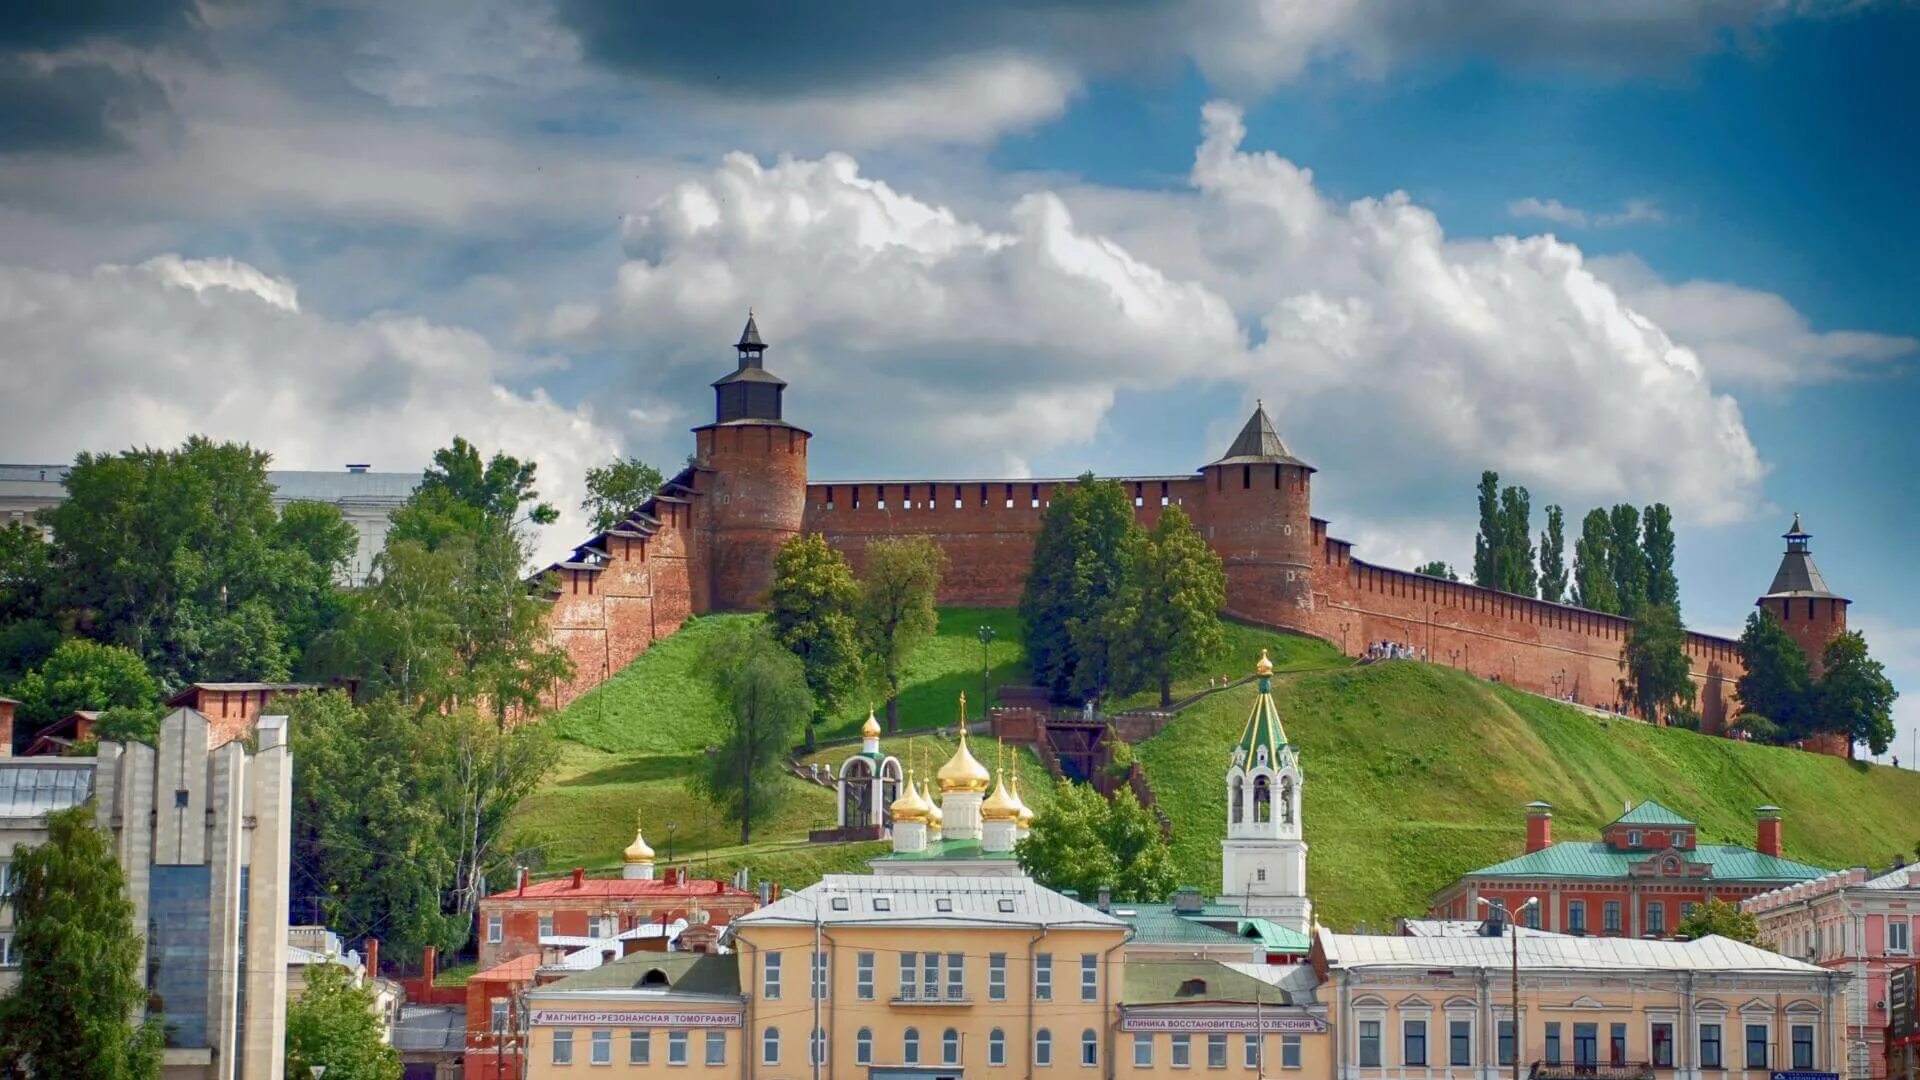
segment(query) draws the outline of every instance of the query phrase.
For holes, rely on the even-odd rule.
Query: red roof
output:
[[[469,984],[483,981],[494,982],[526,982],[532,980],[541,962],[541,955],[536,952],[516,957],[469,976]]]
[[[706,879],[691,879],[682,884],[660,879],[653,880],[588,878],[577,887],[571,877],[528,883],[523,891],[517,887],[492,894],[489,900],[590,898],[601,899],[687,899],[709,897],[731,897],[752,898],[755,894],[716,880]]]

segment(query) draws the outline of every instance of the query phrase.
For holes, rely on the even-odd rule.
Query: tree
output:
[[[1812,679],[1806,655],[1770,611],[1758,610],[1750,612],[1738,643],[1743,669],[1736,685],[1743,710],[1768,718],[1775,741],[1789,741],[1805,737],[1815,729],[1811,697]],[[1754,737],[1760,737],[1764,731],[1755,730]]]
[[[1646,602],[1651,605],[1679,606],[1679,592],[1675,567],[1675,536],[1672,526],[1672,512],[1663,502],[1647,506],[1643,514],[1643,533],[1642,548],[1646,569]]]
[[[1477,489],[1478,497],[1479,528],[1476,535],[1473,568],[1473,583],[1484,588],[1499,588],[1497,565],[1503,543],[1498,481],[1498,474],[1490,470],[1483,470]]]
[[[860,580],[856,614],[867,673],[883,681],[886,698],[886,725],[888,732],[898,732],[898,687],[906,658],[938,628],[935,600],[946,565],[946,556],[928,536],[879,539],[867,547],[865,573]]]
[[[1756,916],[1743,910],[1738,904],[1710,897],[1704,903],[1696,905],[1691,913],[1682,919],[1675,928],[1676,936],[1689,941],[1712,935],[1718,936],[1750,945],[1759,945],[1759,928]]]
[[[1618,613],[1636,619],[1647,602],[1647,560],[1641,545],[1642,517],[1639,509],[1628,504],[1619,504],[1613,507],[1608,519],[1610,528],[1609,559]]]
[[[1535,564],[1535,550],[1532,544],[1530,518],[1530,495],[1524,487],[1509,486],[1501,492],[1499,520],[1500,528],[1500,555],[1497,570],[1501,590],[1518,595],[1535,596],[1538,590],[1538,577]]]
[[[311,1066],[324,1065],[327,1080],[399,1080],[404,1071],[397,1051],[385,1042],[371,987],[354,985],[346,967],[333,963],[307,964],[302,995],[288,1004],[286,1012],[286,1075],[290,1078],[308,1077]]]
[[[1225,632],[1218,615],[1225,602],[1226,579],[1220,558],[1194,529],[1185,512],[1178,506],[1167,506],[1151,531],[1134,529],[1128,544],[1122,586],[1111,607],[1115,685],[1122,694],[1157,685],[1162,707],[1170,706],[1173,676],[1197,670],[1222,651]]]
[[[750,844],[753,826],[771,818],[789,793],[781,766],[798,730],[814,712],[801,662],[775,641],[762,627],[739,630],[716,641],[703,657],[703,667],[727,707],[726,733],[716,752],[709,754],[704,770],[691,777],[690,787],[740,825],[740,844]]]
[[[769,596],[771,629],[776,640],[800,659],[816,706],[807,726],[808,749],[812,750],[815,726],[844,703],[862,680],[861,640],[857,615],[861,592],[844,557],[816,533],[795,537],[783,544],[775,559],[774,580]]]
[[[1573,602],[1578,606],[1595,612],[1618,613],[1620,609],[1611,563],[1612,541],[1611,522],[1605,510],[1595,508],[1583,519],[1581,536],[1576,540],[1573,569],[1574,589]]]
[[[23,522],[12,522],[0,528],[0,687],[9,686],[46,659],[61,640],[57,619],[57,586],[49,554],[49,546],[39,529]]]
[[[1895,736],[1891,710],[1898,693],[1885,675],[1882,664],[1869,656],[1864,636],[1858,631],[1847,631],[1827,642],[1822,656],[1823,670],[1813,689],[1820,730],[1846,734],[1851,742],[1865,742],[1875,756],[1885,752]]]
[[[137,742],[156,747],[162,714],[162,709],[124,706],[114,706],[100,712],[92,725],[92,737],[96,743],[100,741],[111,741],[124,743]]]
[[[1158,902],[1170,894],[1178,882],[1169,847],[1151,813],[1141,806],[1128,785],[1118,788],[1111,803],[1088,785],[1068,783],[1057,789],[1053,805],[1036,816],[1029,836],[1017,845],[1016,854],[1022,869],[1038,883],[1055,890],[1073,889],[1090,898],[1103,886],[1111,889],[1114,900]]]
[[[1685,630],[1676,608],[1670,605],[1652,605],[1644,608],[1630,628],[1621,663],[1625,672],[1629,698],[1639,715],[1649,720],[1658,719],[1692,705],[1696,692],[1690,676],[1690,665],[1685,650]]]
[[[612,528],[659,490],[665,479],[658,469],[633,456],[590,468],[586,475],[587,495],[580,508],[588,513],[594,530],[605,531]]]
[[[432,551],[459,534],[471,536],[493,527],[514,531],[523,521],[538,525],[550,524],[558,518],[556,509],[539,499],[535,486],[536,465],[498,452],[483,464],[478,448],[457,435],[450,446],[436,451],[418,489],[392,517],[388,539],[418,542]]]
[[[1456,573],[1448,563],[1440,560],[1433,560],[1415,568],[1414,572],[1426,576],[1457,582],[1459,579]]]
[[[1541,536],[1539,549],[1540,597],[1552,603],[1562,603],[1566,598],[1569,581],[1565,556],[1564,511],[1559,505],[1549,505],[1546,509],[1546,530]]]
[[[47,815],[48,837],[42,845],[14,851],[12,904],[15,929],[13,945],[21,980],[12,994],[0,1000],[0,1071],[11,1076],[98,1078],[102,1080],[149,1080],[160,1075],[163,1038],[161,1017],[152,1014],[142,1023],[135,1019],[149,1003],[142,968],[143,941],[132,925],[134,912],[110,838],[94,826],[90,804]]]
[[[1134,528],[1132,499],[1118,482],[1097,480],[1088,472],[1074,484],[1057,487],[1046,511],[1019,605],[1032,676],[1058,702],[1082,702],[1102,691],[1111,681],[1108,605],[1123,583],[1127,539]]]
[[[131,650],[75,637],[61,643],[38,670],[29,673],[12,688],[12,695],[21,701],[17,716],[27,730],[38,729],[78,710],[102,710],[118,706],[151,709],[159,703],[159,689],[140,657]]]

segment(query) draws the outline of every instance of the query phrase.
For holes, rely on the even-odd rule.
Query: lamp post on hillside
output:
[[[1519,927],[1515,917],[1516,913],[1508,911],[1505,902],[1481,897],[1477,903],[1488,907],[1490,914],[1495,911],[1500,912],[1506,925],[1506,932],[1511,941],[1512,971],[1510,1024],[1513,1032],[1513,1049],[1511,1061],[1512,1080],[1519,1080],[1523,1041],[1523,1029],[1520,1018],[1518,953]],[[1536,895],[1521,905],[1520,911],[1524,912],[1531,908],[1537,908],[1539,901]],[[1496,1058],[1498,1052],[1496,1027]]]
[[[996,636],[994,628],[983,623],[976,632],[982,647],[982,667],[983,681],[982,702],[983,718],[990,718],[990,678],[989,647]]]

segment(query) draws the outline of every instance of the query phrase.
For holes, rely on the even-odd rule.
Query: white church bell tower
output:
[[[1311,932],[1312,908],[1307,895],[1306,867],[1307,845],[1303,838],[1301,811],[1302,777],[1297,750],[1289,744],[1271,694],[1272,663],[1264,649],[1256,668],[1259,689],[1246,725],[1233,751],[1226,777],[1228,810],[1227,837],[1222,842],[1222,904],[1235,907],[1249,917],[1264,918],[1304,934]]]

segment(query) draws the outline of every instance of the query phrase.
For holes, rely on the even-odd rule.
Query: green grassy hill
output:
[[[1913,773],[1591,715],[1437,666],[1401,662],[1281,677],[1273,689],[1290,739],[1301,751],[1305,775],[1304,804],[1312,894],[1323,922],[1342,928],[1423,913],[1433,892],[1466,871],[1522,852],[1524,836],[1523,804],[1538,797],[1554,804],[1558,839],[1597,839],[1599,826],[1619,815],[1625,801],[1652,798],[1699,821],[1701,842],[1754,843],[1753,808],[1770,802],[1785,808],[1785,854],[1818,865],[1883,864],[1920,841],[1920,777]],[[1211,891],[1219,887],[1219,842],[1225,823],[1224,770],[1256,691],[1249,685],[1205,699],[1136,750],[1161,804],[1174,818],[1176,856],[1185,880]]]

